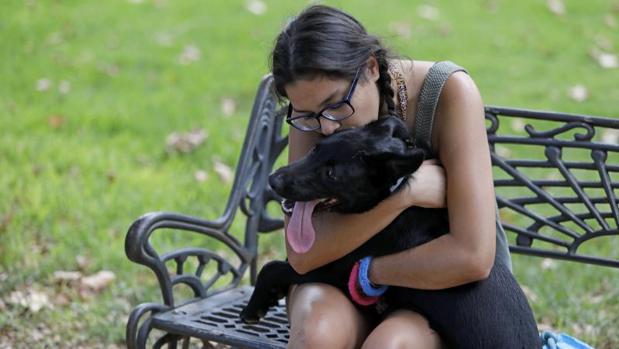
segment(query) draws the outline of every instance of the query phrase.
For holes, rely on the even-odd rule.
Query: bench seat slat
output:
[[[285,348],[289,338],[289,329],[285,306],[283,299],[279,305],[271,309],[267,315],[257,325],[247,325],[242,323],[238,315],[246,304],[254,287],[244,286],[220,293],[216,295],[180,306],[175,309],[154,315],[152,321],[152,327],[166,332],[179,334],[244,348],[276,349]]]

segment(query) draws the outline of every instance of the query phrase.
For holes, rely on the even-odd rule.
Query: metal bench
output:
[[[161,289],[162,303],[141,303],[131,312],[126,329],[127,348],[144,348],[147,344],[157,348],[165,345],[174,349],[179,343],[188,348],[192,337],[206,348],[216,347],[213,343],[224,343],[233,347],[264,348],[285,348],[289,329],[283,301],[256,325],[241,324],[237,316],[251,293],[251,286],[242,286],[244,275],[253,286],[257,274],[258,234],[276,231],[284,226],[280,217],[269,216],[268,203],[281,199],[269,188],[267,178],[275,162],[287,145],[287,138],[283,133],[284,110],[273,93],[271,76],[265,76],[259,85],[230,196],[223,214],[213,221],[174,213],[161,212],[149,213],[137,219],[128,230],[124,250],[131,261],[147,266],[155,273]],[[619,189],[619,119],[505,108],[488,106],[486,110],[487,130],[495,176],[494,182],[503,225],[510,240],[510,249],[514,253],[560,259],[619,268],[619,257],[587,254],[582,247],[601,243],[600,238],[619,235],[619,209],[617,201]],[[187,231],[210,237],[199,246],[180,249],[165,253],[157,252],[151,242],[152,232],[166,230]],[[177,286],[185,286],[191,290],[189,298],[181,301],[176,292]],[[244,231],[239,233],[231,226],[243,219]],[[219,247],[209,247],[219,241]]]

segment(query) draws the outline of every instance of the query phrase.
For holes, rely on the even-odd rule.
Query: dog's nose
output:
[[[275,172],[269,176],[269,183],[273,190],[279,193],[282,191],[284,184],[283,175],[279,172]]]

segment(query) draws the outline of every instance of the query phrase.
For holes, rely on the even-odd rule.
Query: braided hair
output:
[[[376,36],[368,34],[363,25],[350,15],[338,9],[322,5],[315,5],[307,8],[291,21],[287,25],[277,37],[271,56],[271,70],[273,74],[275,89],[278,95],[283,98],[287,97],[284,87],[289,84],[301,79],[310,79],[320,76],[324,76],[337,79],[353,79],[357,68],[366,68],[368,59],[373,55],[377,59],[379,70],[379,78],[377,82],[381,103],[386,105],[389,114],[395,114],[394,92],[391,86],[391,78],[389,74],[389,60],[392,56]],[[364,73],[361,80],[367,79]]]
[[[389,115],[390,114],[395,114],[394,93],[391,82],[391,77],[389,71],[388,52],[384,49],[379,49],[375,54],[378,63],[379,69],[379,78],[377,82],[379,88],[379,92],[381,97],[381,104],[386,102]]]

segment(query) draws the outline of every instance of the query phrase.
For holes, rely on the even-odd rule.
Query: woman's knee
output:
[[[372,331],[364,342],[362,349],[375,349],[379,348],[392,349],[438,349],[442,347],[440,338],[436,332],[430,328],[428,321],[421,315],[412,311],[402,310],[391,314]]]
[[[331,286],[319,284],[305,284],[297,287],[291,294],[289,298],[289,314],[291,327],[289,348],[357,348],[369,331],[365,320],[343,294],[337,289]]]

